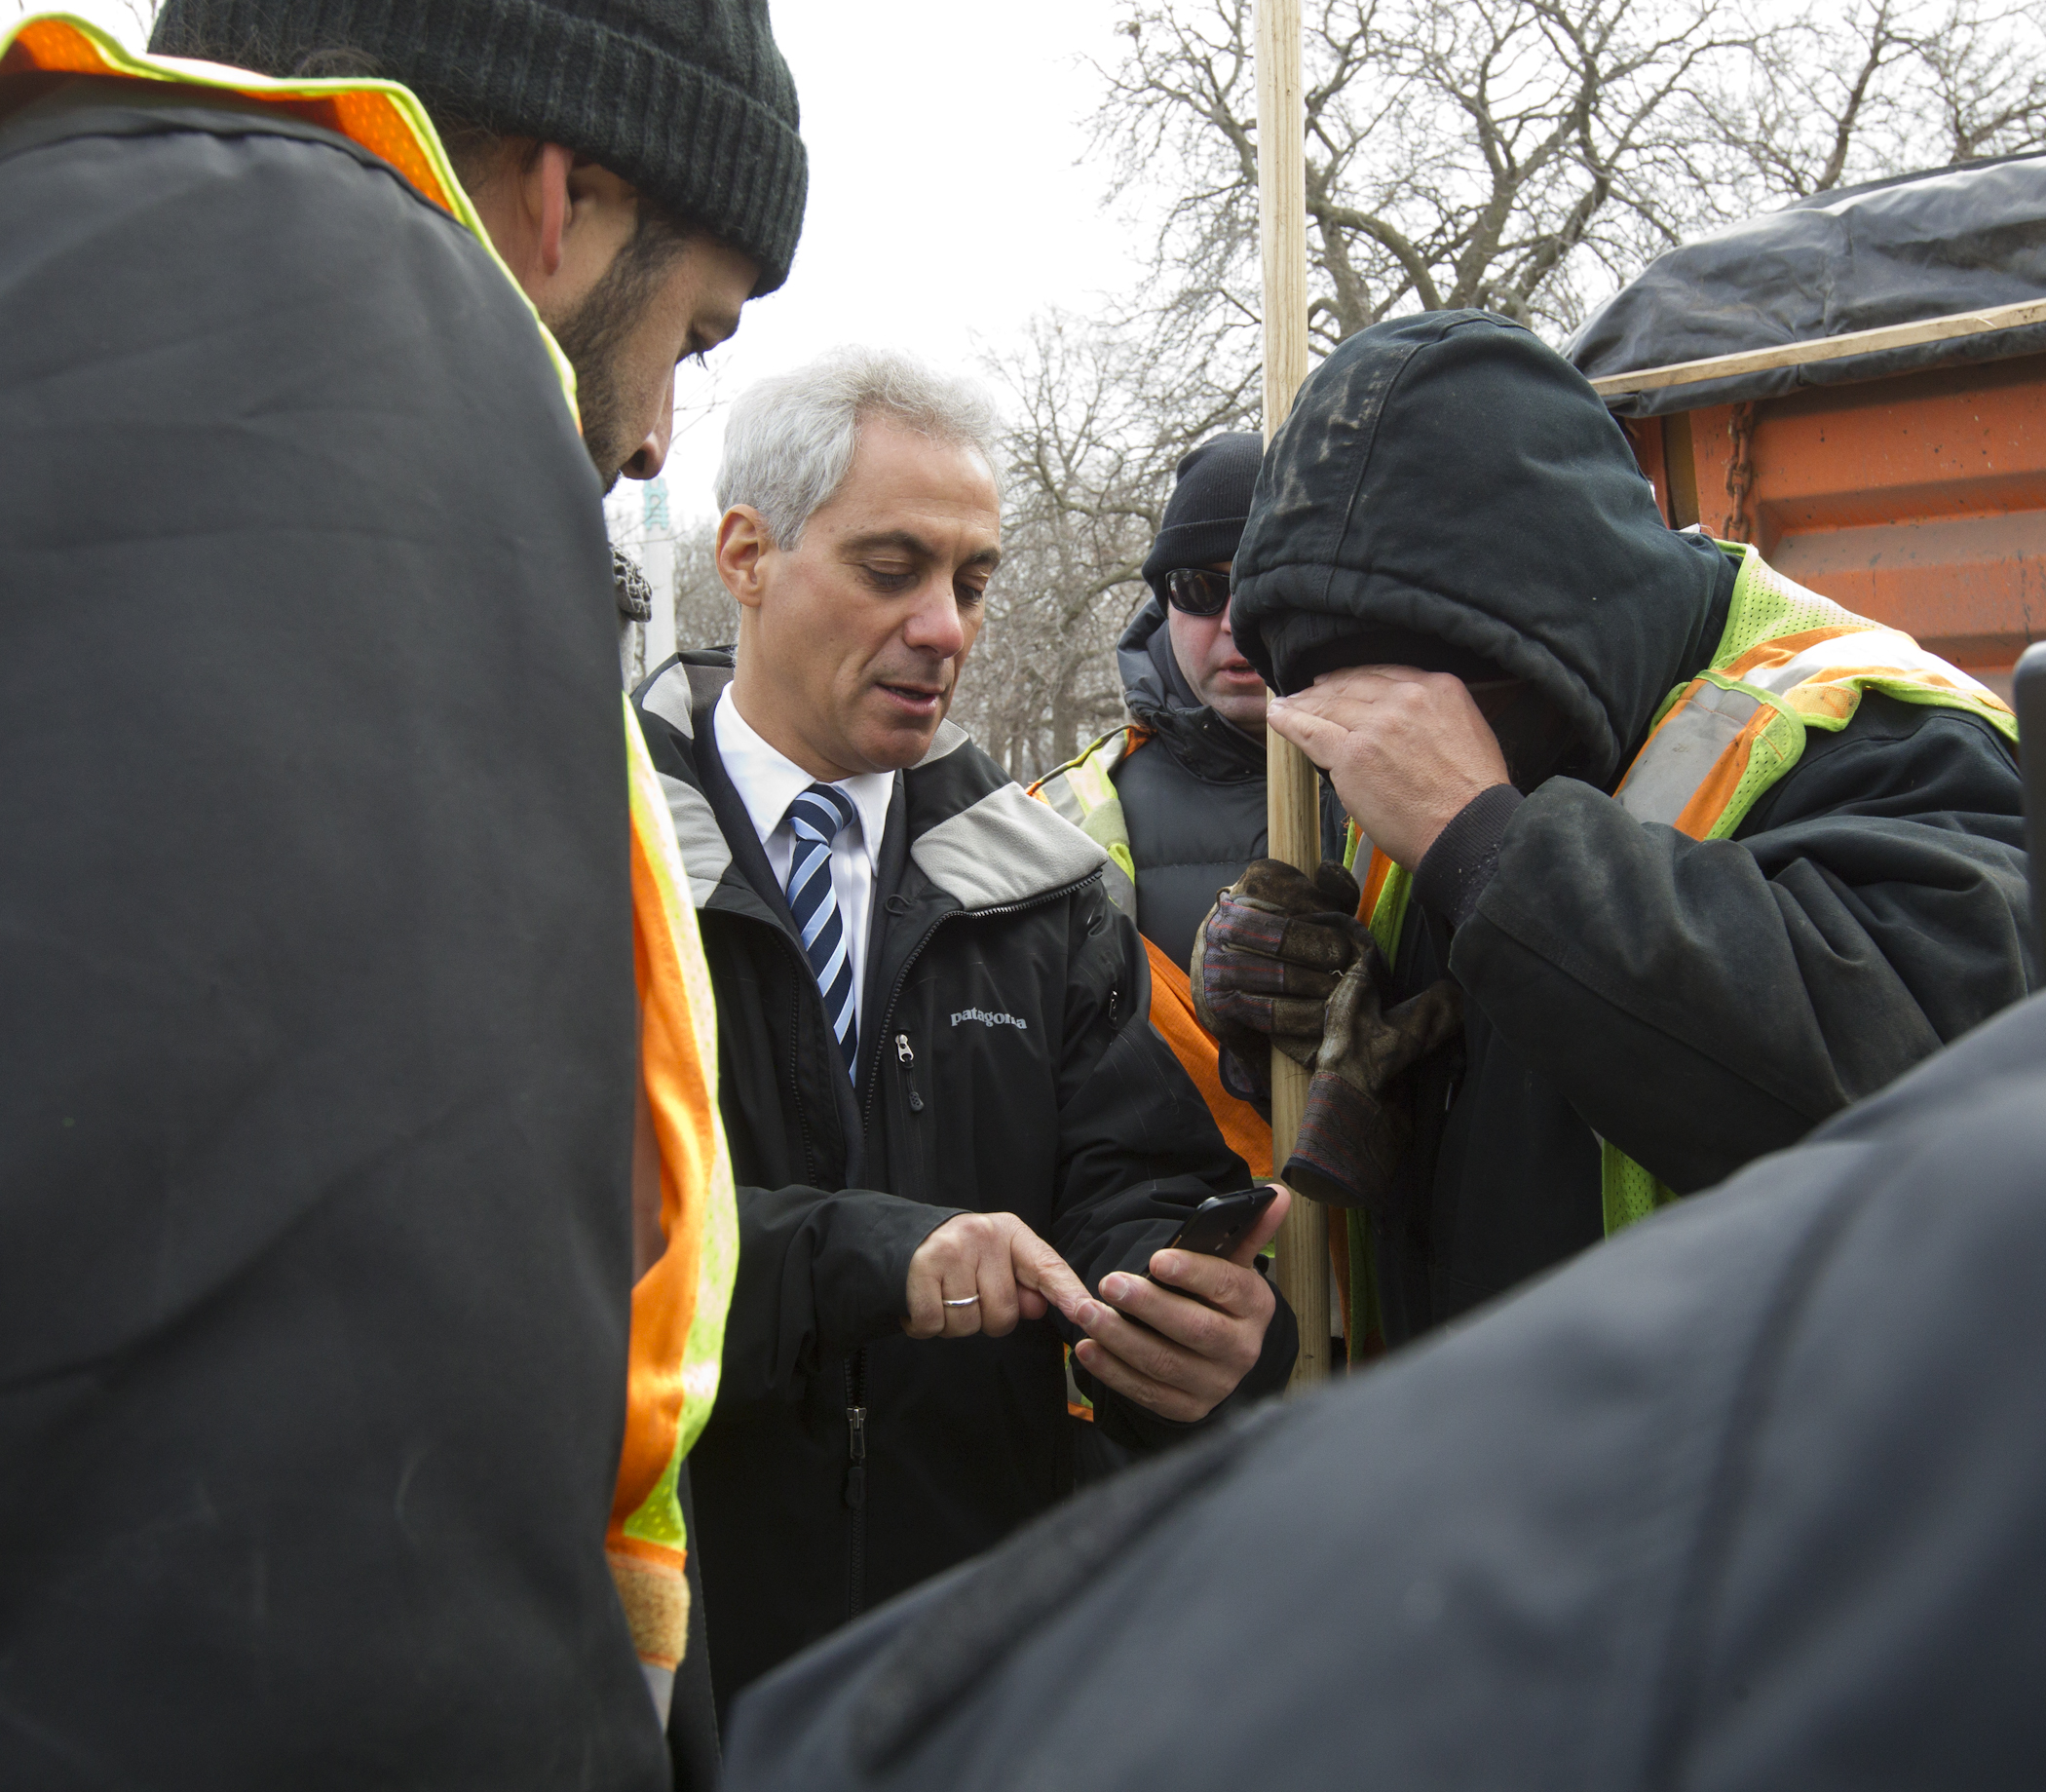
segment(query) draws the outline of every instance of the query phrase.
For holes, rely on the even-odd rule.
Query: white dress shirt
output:
[[[785,895],[795,837],[786,818],[790,803],[817,780],[764,740],[738,711],[728,684],[712,712],[716,746],[725,769],[755,828],[778,889]],[[837,781],[831,784],[851,799],[857,819],[840,830],[832,842],[830,867],[833,889],[854,974],[853,991],[855,1025],[863,1010],[866,942],[878,859],[894,784],[893,773],[873,773]]]

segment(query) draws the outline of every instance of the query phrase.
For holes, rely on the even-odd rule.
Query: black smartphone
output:
[[[1212,1256],[1227,1256],[1247,1237],[1275,1197],[1275,1189],[1266,1186],[1210,1198],[1199,1204],[1163,1247]],[[1143,1321],[1130,1315],[1122,1315],[1132,1323],[1143,1327]],[[1176,1291],[1197,1301],[1199,1297],[1182,1289]],[[1156,1281],[1147,1269],[1145,1278]]]
[[[2012,705],[2018,718],[2035,942],[2046,948],[2046,641],[2030,645],[2017,663],[2013,679]]]
[[[1275,1197],[1275,1192],[1269,1186],[1210,1198],[1195,1208],[1165,1247],[1213,1256],[1226,1256],[1231,1253],[1256,1225]]]

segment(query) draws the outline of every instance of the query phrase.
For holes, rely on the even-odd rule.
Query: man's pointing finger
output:
[[[1032,1235],[1022,1234],[1017,1237],[1014,1263],[1015,1277],[1021,1285],[1038,1292],[1070,1320],[1079,1324],[1079,1314],[1091,1298],[1080,1278],[1050,1246]]]

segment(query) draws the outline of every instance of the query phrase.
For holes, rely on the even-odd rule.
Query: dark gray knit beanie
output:
[[[1231,433],[1211,438],[1183,457],[1176,470],[1176,480],[1158,534],[1140,571],[1162,604],[1162,582],[1169,571],[1231,560],[1245,526],[1252,493],[1263,455],[1263,442],[1257,435]]]
[[[586,154],[669,209],[758,261],[763,271],[755,294],[774,290],[786,280],[804,213],[808,170],[792,78],[773,39],[766,0],[165,0],[152,35],[150,49],[286,76],[317,51],[358,51],[417,94],[431,111],[505,134],[538,137]]]

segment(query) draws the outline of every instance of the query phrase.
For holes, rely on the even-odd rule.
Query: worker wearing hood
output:
[[[1621,433],[1583,379],[1524,328],[1466,311],[1401,319],[1352,336],[1313,375],[1266,459],[1235,565],[1234,634],[1277,693],[1271,723],[1323,766],[1374,854],[1355,865],[1365,895],[1317,1060],[1315,1094],[1288,1178],[1369,1216],[1350,1228],[1352,1297],[1361,1275],[1389,1343],[1465,1311],[1648,1210],[1789,1144],[2025,993],[2031,979],[2014,723],[2000,700],[1911,640],[1783,580],[1752,548],[1668,530]],[[1229,900],[1211,918],[1201,972],[1229,1008]],[[1397,1037],[1404,1005],[1442,984],[1460,1025],[1435,1001],[1405,1051],[1357,1046]],[[1272,949],[1298,979],[1318,923],[1301,919]]]

